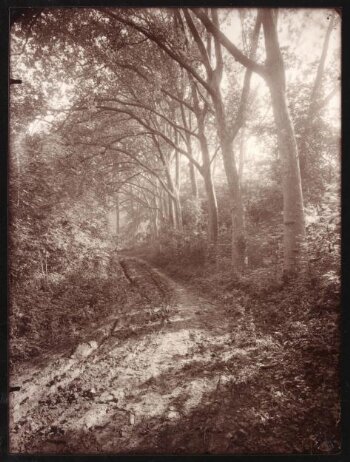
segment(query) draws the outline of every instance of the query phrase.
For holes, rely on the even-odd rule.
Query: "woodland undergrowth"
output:
[[[220,393],[219,401],[226,402],[224,413],[227,421],[240,417],[239,432],[232,437],[232,447],[244,453],[254,446],[258,452],[313,452],[318,453],[339,451],[340,431],[339,385],[340,309],[340,287],[339,276],[336,271],[339,254],[337,243],[330,241],[326,224],[321,229],[310,227],[307,241],[308,251],[303,270],[293,279],[287,282],[275,277],[276,273],[273,268],[247,268],[242,275],[233,277],[230,256],[216,255],[211,247],[179,244],[175,247],[148,255],[152,263],[159,266],[172,277],[213,301],[225,307],[231,328],[233,347],[247,348],[253,344],[257,346],[255,361],[250,363],[247,382],[237,384],[231,388],[229,394],[224,388]],[[276,347],[270,351],[265,345],[272,343]]]

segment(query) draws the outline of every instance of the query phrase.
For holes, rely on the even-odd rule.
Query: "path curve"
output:
[[[95,338],[79,345],[73,354],[55,358],[44,368],[32,368],[15,379],[21,385],[21,389],[11,394],[10,407],[10,447],[12,452],[49,453],[80,453],[101,452],[126,453],[143,451],[157,452],[157,432],[164,424],[175,423],[191,412],[218,386],[222,376],[209,371],[215,350],[222,349],[221,361],[232,357],[232,351],[224,348],[230,338],[226,315],[222,308],[197,295],[144,262],[134,258],[126,259],[137,274],[141,267],[141,281],[145,270],[154,281],[159,281],[173,294],[167,306],[146,306],[144,310],[152,310],[154,317],[145,333],[138,334],[137,330],[127,338],[120,336],[124,326],[118,325],[118,317],[113,316],[97,330]],[[131,325],[140,313],[131,311],[126,316]],[[106,333],[112,324],[115,329],[103,338],[102,332]]]

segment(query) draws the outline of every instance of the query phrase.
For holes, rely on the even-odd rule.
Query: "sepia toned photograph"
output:
[[[341,8],[77,8],[10,8],[8,229],[9,369],[9,453],[18,455],[224,454],[243,455],[339,454],[341,450],[340,376],[341,226],[340,199],[341,158]]]

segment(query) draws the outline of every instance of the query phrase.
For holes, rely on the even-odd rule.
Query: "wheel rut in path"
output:
[[[53,357],[52,361],[44,367],[32,368],[13,378],[22,388],[10,396],[10,451],[15,452],[51,453],[136,452],[142,450],[151,452],[157,450],[156,431],[166,424],[178,422],[196,408],[217,385],[220,378],[210,367],[215,350],[222,350],[222,361],[232,355],[226,346],[229,336],[226,314],[222,307],[192,293],[184,287],[144,262],[134,258],[123,261],[141,281],[148,280],[158,281],[172,296],[166,306],[150,307],[148,302],[144,309],[151,310],[155,313],[154,321],[147,323],[147,329],[125,338],[118,336],[119,327],[115,315],[100,330],[108,333],[101,339],[97,334],[95,339],[80,345],[71,356]],[[126,315],[131,324],[141,314],[132,310]]]

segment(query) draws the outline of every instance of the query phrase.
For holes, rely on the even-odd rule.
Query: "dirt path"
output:
[[[46,453],[131,452],[158,452],[162,443],[157,440],[159,433],[164,427],[178,423],[216,390],[219,384],[230,378],[221,373],[217,374],[211,367],[216,351],[220,351],[220,361],[224,362],[236,355],[247,355],[247,350],[232,349],[225,313],[223,309],[192,293],[156,270],[148,267],[140,262],[150,278],[159,286],[157,281],[171,293],[171,301],[165,306],[152,307],[146,304],[144,310],[152,312],[152,316],[141,326],[137,322],[141,314],[139,310],[130,311],[122,319],[112,315],[105,323],[96,330],[95,337],[82,344],[70,355],[55,357],[44,367],[34,367],[13,379],[22,389],[11,394],[10,405],[10,447],[12,452]],[[126,339],[122,334],[127,325],[129,331]]]

